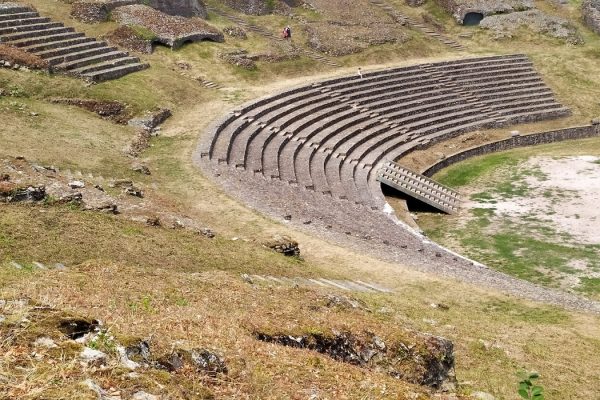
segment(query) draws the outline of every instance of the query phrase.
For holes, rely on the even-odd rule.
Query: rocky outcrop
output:
[[[481,21],[480,26],[493,32],[495,39],[511,38],[519,28],[525,27],[534,32],[562,40],[570,44],[579,44],[583,43],[583,39],[579,34],[575,26],[565,19],[559,17],[548,15],[538,10],[528,10],[530,11],[516,12],[509,14],[494,15],[485,18]]]
[[[80,0],[72,4],[71,15],[74,18],[87,23],[95,23],[107,21],[111,13],[115,8],[127,5],[141,4],[143,0]]]
[[[584,23],[591,29],[598,34],[600,34],[600,0],[584,0],[582,7],[582,11]]]
[[[533,0],[437,0],[439,4],[447,10],[461,25],[466,15],[470,13],[477,13],[482,14],[484,17],[489,15],[511,13],[517,11],[522,11],[529,10],[536,7]]]
[[[285,2],[277,0],[272,1],[258,0],[224,0],[223,3],[233,9],[248,15],[266,15],[275,12],[284,13],[289,11],[289,5]]]
[[[148,0],[150,1],[142,3],[170,15],[189,17],[196,17],[207,18],[207,12],[205,4],[199,0]]]
[[[143,4],[170,15],[186,17],[197,17],[206,18],[207,14],[206,7],[202,1],[198,0],[79,0],[72,5],[71,16],[81,21],[88,23],[94,23],[106,21],[108,20],[113,10],[123,6]]]
[[[224,41],[223,33],[208,24],[200,18],[187,18],[176,16],[171,16],[144,5],[133,5],[116,8],[112,14],[113,18],[122,25],[139,27],[152,33],[153,38],[153,42],[161,43],[175,49],[180,47],[185,43],[206,40],[220,42]]]
[[[255,336],[258,340],[290,347],[306,349],[325,354],[336,360],[365,368],[387,373],[396,378],[405,380],[409,382],[438,389],[444,387],[452,386],[456,381],[453,372],[454,364],[454,356],[453,343],[445,338],[421,334],[406,334],[413,337],[400,340],[392,340],[386,341],[372,333],[368,332],[357,334],[345,332],[295,334],[271,334],[256,332]]]

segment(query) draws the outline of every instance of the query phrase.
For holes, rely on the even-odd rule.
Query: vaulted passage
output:
[[[482,20],[484,17],[482,13],[472,12],[466,14],[463,20],[463,25],[468,26],[474,26],[479,25]]]

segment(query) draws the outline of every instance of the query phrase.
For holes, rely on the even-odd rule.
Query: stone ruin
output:
[[[510,13],[517,11],[523,11],[535,8],[535,3],[531,0],[438,0],[438,3],[450,13],[451,13],[458,23],[463,24],[465,21],[478,20],[477,23],[485,17],[492,15]]]
[[[144,29],[151,33],[153,37],[145,38],[153,43],[160,43],[175,49],[181,47],[184,43],[197,41],[208,40],[218,42],[224,42],[224,37],[223,33],[208,24],[200,18],[188,18],[177,16],[171,16],[144,5],[130,5],[117,8],[111,14],[113,19],[122,25],[131,27]]]
[[[586,25],[591,29],[598,34],[600,34],[600,0],[584,0],[582,5],[582,9],[583,19]]]
[[[113,10],[119,7],[131,5],[146,5],[169,15],[187,17],[196,17],[207,18],[207,13],[206,8],[203,2],[199,0],[79,0],[74,3],[72,7],[71,15],[75,18],[84,22],[91,23],[102,22],[108,20]]]

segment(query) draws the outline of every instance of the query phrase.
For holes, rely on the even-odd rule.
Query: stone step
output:
[[[4,42],[10,42],[17,41],[25,39],[37,39],[44,38],[50,36],[69,33],[73,33],[75,28],[65,27],[61,25],[63,24],[58,24],[58,26],[46,29],[28,31],[8,34],[2,35],[0,39]]]
[[[91,81],[96,82],[100,82],[108,80],[116,79],[131,73],[143,70],[149,67],[149,64],[139,63],[135,63],[112,67],[108,67],[104,69],[88,73],[81,74],[83,77]]]
[[[114,53],[121,53],[113,55],[108,59],[98,62],[91,64],[86,65],[81,67],[69,70],[71,73],[79,75],[92,73],[106,69],[124,65],[129,64],[134,64],[139,63],[140,60],[136,57],[130,57],[124,53],[116,52]]]
[[[0,20],[0,28],[12,27],[17,26],[33,25],[42,23],[46,23],[52,20],[49,18],[40,17],[36,15],[28,18],[20,18],[14,19]]]
[[[61,55],[49,58],[46,60],[52,65],[66,64],[69,63],[79,61],[92,57],[100,55],[109,53],[118,50],[115,48],[107,47],[105,43],[98,43],[98,46],[88,46],[89,48],[80,51],[74,52],[67,52]]]
[[[22,19],[34,18],[39,17],[39,13],[32,11],[27,11],[25,12],[16,13],[4,14],[0,14],[0,21],[6,21]]]
[[[59,47],[40,51],[33,51],[39,56],[45,59],[47,59],[52,63],[52,59],[59,59],[68,55],[75,54],[88,50],[93,49],[104,47],[107,45],[105,42],[99,42],[89,38],[85,38],[89,40],[78,43],[72,44],[68,41]]]
[[[70,61],[66,61],[56,66],[59,69],[68,71],[72,70],[76,73],[94,72],[92,71],[94,70],[87,67],[112,60],[128,57],[127,53],[113,49],[113,48],[106,47],[100,49],[105,50],[97,54],[91,55],[87,57],[80,58],[76,58]],[[137,58],[135,61],[139,61]]]
[[[19,40],[11,41],[9,44],[18,47],[26,47],[26,51],[32,51],[29,49],[36,47],[35,45],[42,45],[43,48],[45,45],[50,46],[59,42],[62,42],[70,39],[74,39],[79,38],[87,40],[87,39],[83,33],[71,32],[66,32],[60,33],[49,34],[45,36],[21,39]],[[52,48],[50,47],[44,47],[47,48]]]
[[[84,45],[89,45],[93,43],[98,43],[94,39],[86,37],[82,35],[78,35],[78,36],[68,39],[57,40],[49,42],[40,43],[28,46],[23,46],[22,49],[31,53],[34,53],[43,57],[51,57],[55,54],[57,55],[64,54],[63,51],[73,46]],[[56,53],[52,52],[56,51]]]
[[[18,6],[2,4],[0,2],[0,15],[6,15],[24,13],[31,12],[33,11],[31,7],[25,6]]]
[[[64,25],[62,23],[54,22],[40,22],[42,23],[28,24],[20,24],[12,26],[4,27],[0,28],[0,36],[11,36],[11,34],[22,33],[37,31],[37,32],[55,29],[58,28],[64,28]]]

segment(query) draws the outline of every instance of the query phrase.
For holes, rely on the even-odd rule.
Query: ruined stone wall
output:
[[[583,19],[585,24],[596,33],[600,34],[600,0],[585,0],[582,5],[582,13]]]
[[[473,157],[520,147],[524,147],[557,142],[568,140],[572,140],[600,136],[600,124],[594,124],[585,126],[573,127],[545,132],[530,134],[521,136],[517,136],[471,148],[449,156],[423,171],[423,175],[430,176],[443,169],[453,164]]]

